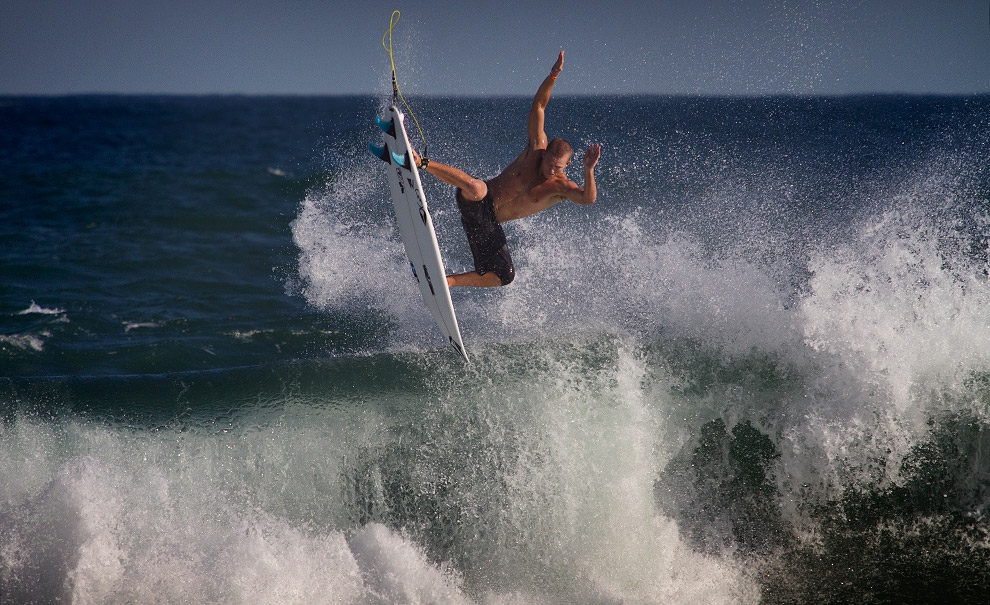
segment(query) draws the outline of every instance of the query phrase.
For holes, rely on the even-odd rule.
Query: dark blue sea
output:
[[[547,134],[570,139],[577,151],[570,178],[581,181],[580,155],[591,142],[603,144],[596,205],[566,204],[505,226],[518,276],[508,288],[453,291],[470,365],[445,345],[419,296],[398,237],[382,165],[365,147],[382,139],[373,119],[389,100],[371,97],[79,97],[0,99],[0,603],[463,603],[468,604],[987,603],[990,589],[990,97],[555,97],[547,111]],[[413,98],[433,159],[491,178],[523,149],[530,98]],[[449,272],[469,270],[472,262],[449,186],[423,176]]]

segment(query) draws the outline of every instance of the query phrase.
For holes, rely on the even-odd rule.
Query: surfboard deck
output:
[[[388,165],[387,174],[399,230],[413,274],[418,284],[423,300],[447,341],[466,361],[470,361],[463,344],[446,279],[446,274],[432,219],[422,187],[418,170],[409,151],[410,147],[408,136],[404,124],[404,114],[394,104],[389,108],[385,118],[377,117],[377,122],[384,134],[384,147],[369,144],[370,151]]]

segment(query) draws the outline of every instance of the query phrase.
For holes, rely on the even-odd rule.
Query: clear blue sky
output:
[[[387,90],[388,59],[380,43],[393,8],[403,11],[394,39],[401,85],[406,92],[431,95],[530,95],[561,48],[566,51],[565,72],[554,91],[558,94],[840,94],[878,92],[963,94],[990,91],[990,2],[986,0],[714,0],[652,0],[447,2],[419,0],[5,0],[0,3],[0,94],[132,93],[379,94]]]

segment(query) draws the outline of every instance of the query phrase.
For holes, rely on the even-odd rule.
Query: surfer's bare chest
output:
[[[497,177],[488,183],[496,211],[496,215],[500,222],[521,218],[542,210],[558,201],[554,188],[540,173],[540,162],[538,158],[519,158]]]

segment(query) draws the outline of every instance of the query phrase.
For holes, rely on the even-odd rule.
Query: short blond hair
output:
[[[565,156],[568,157],[568,161],[572,155],[573,157],[573,148],[569,142],[560,138],[556,138],[549,141],[546,150],[549,154]]]

